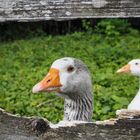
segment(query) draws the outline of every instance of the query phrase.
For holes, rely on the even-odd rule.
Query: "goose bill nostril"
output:
[[[52,80],[50,79],[46,81],[48,82],[46,83],[48,83]]]

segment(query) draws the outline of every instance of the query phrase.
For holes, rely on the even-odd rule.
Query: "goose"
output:
[[[86,65],[80,60],[75,58],[69,57],[63,57],[65,58],[56,59],[58,60],[54,61],[48,73],[44,78],[43,80],[42,80],[33,87],[32,92],[34,93],[38,93],[43,91],[50,92],[57,92],[59,96],[63,97],[64,99],[64,116],[63,121],[81,121],[90,122],[92,118],[93,105],[93,101],[92,84],[91,77],[88,69]]]
[[[118,70],[117,73],[129,73],[133,75],[138,76],[140,79],[140,59],[133,59],[135,60],[131,60],[129,63]],[[134,98],[128,106],[128,108],[126,109],[131,110],[140,111],[140,87],[138,91],[138,92]]]

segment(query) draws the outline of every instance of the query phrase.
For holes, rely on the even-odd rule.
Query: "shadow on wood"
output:
[[[61,125],[53,125],[53,127],[48,126],[51,124],[47,121],[47,120],[39,118],[32,118],[20,117],[7,113],[3,110],[1,108],[0,113],[0,139],[3,140],[87,140],[85,139],[92,140],[139,140],[140,138],[140,115],[139,111],[138,113],[123,111],[126,113],[120,113],[119,118],[115,119],[112,119],[104,121],[98,121],[94,123],[82,123],[70,125],[63,126]],[[135,114],[137,116],[133,117],[131,117]]]

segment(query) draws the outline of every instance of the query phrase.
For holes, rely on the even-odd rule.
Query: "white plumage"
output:
[[[93,103],[92,88],[92,84],[90,74],[86,65],[81,61],[77,59],[68,57],[66,57],[57,60],[53,63],[48,73],[45,78],[33,87],[33,93],[36,93],[41,91],[45,91],[49,92],[54,91],[58,92],[61,96],[65,98],[64,109],[64,121],[91,121],[92,117],[92,107]]]
[[[126,65],[122,67],[122,68],[117,71],[119,73],[131,73],[133,75],[140,77],[140,59],[135,59],[131,61]],[[129,105],[128,106],[128,110],[131,110],[140,111],[140,89],[139,89],[136,95]]]

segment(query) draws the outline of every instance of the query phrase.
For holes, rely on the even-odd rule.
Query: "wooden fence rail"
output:
[[[53,125],[53,127],[49,127],[52,126],[49,122],[42,119],[34,118],[32,118],[18,117],[11,114],[6,113],[4,110],[0,110],[0,140],[140,140],[140,113],[138,113],[135,117],[129,116],[127,116],[129,113],[122,117],[122,116],[116,119],[109,120],[105,121],[101,121],[93,123],[81,123],[73,125],[65,125],[67,126],[59,125]]]
[[[0,0],[0,22],[11,21],[26,21],[55,20],[64,20],[82,18],[100,18],[129,17],[140,17],[140,0]]]

